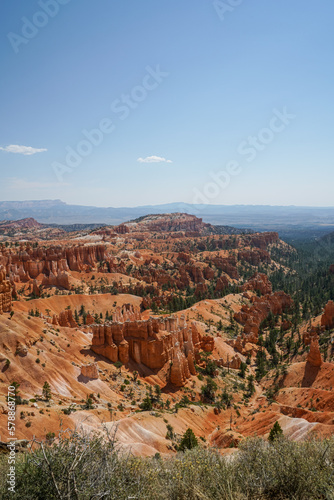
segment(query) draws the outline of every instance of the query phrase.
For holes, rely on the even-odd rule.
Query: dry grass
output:
[[[334,438],[327,440],[313,440],[297,443],[282,439],[270,444],[259,438],[248,439],[241,443],[238,451],[229,458],[222,458],[216,451],[197,448],[164,460],[160,458],[138,458],[118,451],[114,436],[103,442],[99,437],[73,433],[69,436],[65,433],[51,446],[36,443],[32,452],[18,456],[16,467],[16,494],[7,493],[6,477],[7,457],[3,455],[0,462],[0,496],[5,499],[10,498],[24,500],[80,499],[141,500],[206,500],[283,499],[306,500],[319,499],[334,500]]]

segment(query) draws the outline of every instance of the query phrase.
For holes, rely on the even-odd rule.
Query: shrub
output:
[[[180,400],[178,404],[177,402],[177,406],[182,407],[187,407],[191,402],[187,396],[185,394]]]
[[[175,437],[174,431],[173,427],[169,424],[166,425],[167,428],[166,439],[171,440],[173,440]]]
[[[239,370],[239,373],[240,377],[244,379],[245,377],[246,372],[247,368],[247,364],[243,362],[241,362]]]
[[[211,377],[207,377],[206,380],[206,384],[202,386],[201,391],[202,395],[204,399],[210,401],[208,402],[213,402],[215,398],[215,393],[217,390],[217,385]]]
[[[232,458],[221,456],[217,451],[199,446],[162,460],[158,456],[150,458],[133,457],[130,453],[119,452],[114,432],[104,437],[68,431],[61,433],[51,444],[35,442],[31,450],[16,455],[16,492],[9,495],[12,500],[49,499],[70,498],[84,500],[96,498],[105,498],[109,500],[124,500],[131,498],[154,500],[259,500],[311,500],[332,499],[334,488],[334,437],[322,440],[311,439],[296,443],[283,438],[276,439],[270,444],[259,437],[242,440]],[[8,456],[3,454],[0,458],[0,498],[9,498],[7,478],[8,468]]]
[[[48,432],[46,435],[46,440],[49,444],[50,443],[55,439],[55,433],[53,432]]]
[[[276,439],[277,439],[283,435],[283,431],[278,421],[276,421],[270,431],[270,433],[268,439],[271,443],[272,442]]]
[[[93,401],[91,397],[87,397],[87,398],[85,402],[84,408],[87,409],[93,409]]]
[[[217,371],[217,365],[215,361],[211,360],[209,360],[206,365],[205,369],[204,370],[206,375],[207,375],[213,378],[216,375]]]
[[[188,428],[184,434],[181,440],[180,444],[178,448],[180,451],[184,451],[187,449],[192,449],[198,446],[198,442],[196,437],[194,433],[191,428]]]
[[[151,398],[148,396],[144,398],[143,402],[139,405],[140,409],[144,411],[148,411],[152,410],[153,405],[152,404]]]
[[[48,382],[46,380],[43,386],[42,392],[44,399],[48,401],[50,400],[52,395],[51,392],[51,388]]]

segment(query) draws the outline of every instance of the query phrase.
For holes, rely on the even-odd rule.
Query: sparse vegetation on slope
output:
[[[308,441],[296,444],[283,438],[275,439],[271,445],[259,438],[245,439],[231,457],[221,457],[214,449],[205,449],[199,446],[171,458],[163,459],[158,454],[153,458],[145,459],[122,453],[117,447],[113,438],[104,442],[99,438],[72,433],[70,437],[64,435],[56,442],[53,437],[43,444],[34,444],[34,451],[19,455],[16,467],[16,491],[10,498],[22,500],[69,499],[83,500],[104,498],[110,500],[142,499],[155,500],[201,500],[292,499],[299,500],[332,499],[334,486],[334,439]],[[0,489],[1,498],[8,498],[6,479],[7,460],[3,455],[0,465],[2,471]]]

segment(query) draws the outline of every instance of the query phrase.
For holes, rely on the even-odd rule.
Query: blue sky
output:
[[[69,203],[102,206],[132,206],[182,201],[188,203],[301,205],[332,206],[334,177],[332,142],[334,108],[333,91],[333,31],[334,3],[330,0],[315,2],[300,0],[221,0],[131,0],[94,2],[86,0],[17,0],[1,4],[0,51],[3,69],[0,86],[0,138],[1,200],[60,199]]]

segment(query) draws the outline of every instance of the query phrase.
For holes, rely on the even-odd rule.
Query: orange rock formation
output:
[[[321,325],[325,327],[326,328],[334,328],[334,302],[330,300],[326,305],[324,311],[324,313],[321,318]]]
[[[52,323],[54,325],[58,325],[64,327],[76,328],[78,325],[74,319],[73,316],[72,310],[68,309],[64,310],[66,311],[61,311],[59,315],[60,316],[54,315],[53,314]]]
[[[202,219],[190,214],[180,213],[174,213],[172,214],[149,215],[131,222],[126,223],[116,227],[113,229],[118,233],[124,234],[127,232],[148,231],[153,232],[157,231],[158,232],[165,231],[174,232],[178,231],[199,232],[210,225],[203,223]]]
[[[245,291],[249,290],[254,291],[258,291],[263,295],[271,294],[272,292],[272,286],[266,274],[260,273],[255,273],[255,274],[246,284],[242,286],[242,290]]]
[[[98,379],[99,377],[99,375],[97,363],[89,363],[91,364],[83,365],[81,367],[81,375],[88,378],[94,379]]]
[[[5,270],[1,265],[0,267],[0,315],[4,312],[9,312],[11,311],[12,303],[12,289],[9,280],[6,279],[6,274]]]
[[[309,355],[308,353],[307,359],[307,363],[314,367],[320,367],[322,364],[322,359],[319,347],[319,344],[317,339],[312,339],[311,341]]]
[[[130,359],[138,364],[142,364],[154,371],[158,372],[163,369],[166,379],[178,386],[183,386],[185,382],[191,375],[196,373],[194,365],[197,354],[201,346],[201,337],[194,322],[189,329],[184,317],[179,318],[175,316],[160,318],[151,317],[146,320],[141,319],[140,310],[128,304],[121,309],[117,308],[112,322],[99,325],[95,324],[91,326],[93,332],[92,351],[104,356],[113,362],[120,361],[126,365]]]
[[[62,284],[67,283],[63,273],[67,271],[85,271],[96,265],[100,261],[104,261],[105,251],[105,245],[78,245],[66,247],[60,246],[51,246],[47,248],[35,247],[29,244],[22,244],[18,249],[4,248],[0,254],[0,263],[5,267],[7,275],[11,282],[27,282],[38,277],[41,273],[47,277],[45,284],[50,285],[54,279],[60,280]]]
[[[254,296],[251,298],[252,306],[244,305],[242,306],[241,311],[234,314],[234,319],[240,324],[244,325],[244,333],[248,341],[253,343],[257,343],[259,329],[261,322],[267,318],[270,312],[276,315],[280,314],[284,311],[292,307],[293,302],[290,296],[281,291],[269,294],[258,297]]]

